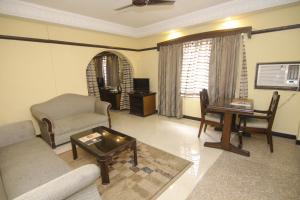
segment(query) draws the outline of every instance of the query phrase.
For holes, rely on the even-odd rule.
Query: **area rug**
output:
[[[109,174],[110,178],[110,185],[101,185],[101,179],[98,179],[96,183],[100,194],[103,200],[148,200],[157,198],[160,194],[192,165],[192,163],[186,160],[140,142],[137,143],[138,163],[137,167],[133,167],[133,152],[130,150],[125,151],[115,156],[111,165]],[[78,160],[72,160],[72,151],[68,151],[58,155],[69,164],[73,168],[77,168],[83,165],[91,163],[97,164],[95,157],[86,152],[78,147]]]

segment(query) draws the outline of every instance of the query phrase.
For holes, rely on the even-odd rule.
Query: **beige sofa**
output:
[[[40,138],[35,136],[35,132],[31,121],[23,121],[16,123],[7,125],[0,127],[0,199],[3,200],[79,200],[99,200],[101,199],[95,184],[95,180],[100,176],[100,171],[98,166],[92,164],[86,165],[72,171],[67,164],[57,156],[49,146]]]
[[[38,122],[41,132],[42,137],[53,149],[58,145],[66,143],[70,141],[70,136],[76,133],[92,129],[98,126],[106,126],[111,127],[111,122],[109,112],[111,105],[107,102],[95,100],[97,99],[93,96],[86,96],[75,94],[63,94],[45,102],[34,105],[31,108],[31,112],[34,117]]]

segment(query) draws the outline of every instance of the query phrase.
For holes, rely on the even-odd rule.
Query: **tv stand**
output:
[[[156,98],[156,93],[152,92],[131,92],[130,94],[129,92],[130,102],[130,114],[132,114],[145,117],[146,116],[153,114],[156,112],[156,102],[155,104]]]

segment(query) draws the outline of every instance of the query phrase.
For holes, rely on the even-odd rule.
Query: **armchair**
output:
[[[241,147],[243,142],[242,141],[242,133],[244,132],[259,133],[266,134],[267,140],[268,143],[270,147],[270,151],[273,152],[273,151],[272,128],[277,109],[280,98],[280,96],[276,90],[273,94],[268,110],[265,111],[261,110],[254,110],[254,115],[240,115],[239,118],[239,146]],[[243,126],[241,126],[242,121],[243,122]]]
[[[200,136],[203,128],[204,126],[204,132],[206,131],[207,125],[208,125],[220,128],[223,127],[223,115],[222,113],[212,112],[207,112],[207,107],[209,104],[208,90],[204,89],[200,92],[200,99],[201,115],[201,119],[200,126],[198,134],[198,139]]]

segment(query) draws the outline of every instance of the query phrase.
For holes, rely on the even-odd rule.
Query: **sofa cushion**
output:
[[[25,141],[21,143],[14,144],[0,149],[0,169],[3,183],[8,199],[12,199],[47,182],[64,174],[70,170],[66,163],[57,156],[42,139],[38,138],[34,138]]]
[[[80,113],[82,114],[73,115],[62,119],[56,120],[54,122],[54,130],[55,134],[59,135],[67,133],[71,133],[75,131],[78,132],[87,130],[95,127],[108,121],[108,117],[107,116],[95,113]]]
[[[1,176],[1,173],[0,176],[0,200],[7,200],[7,198],[4,188]]]

